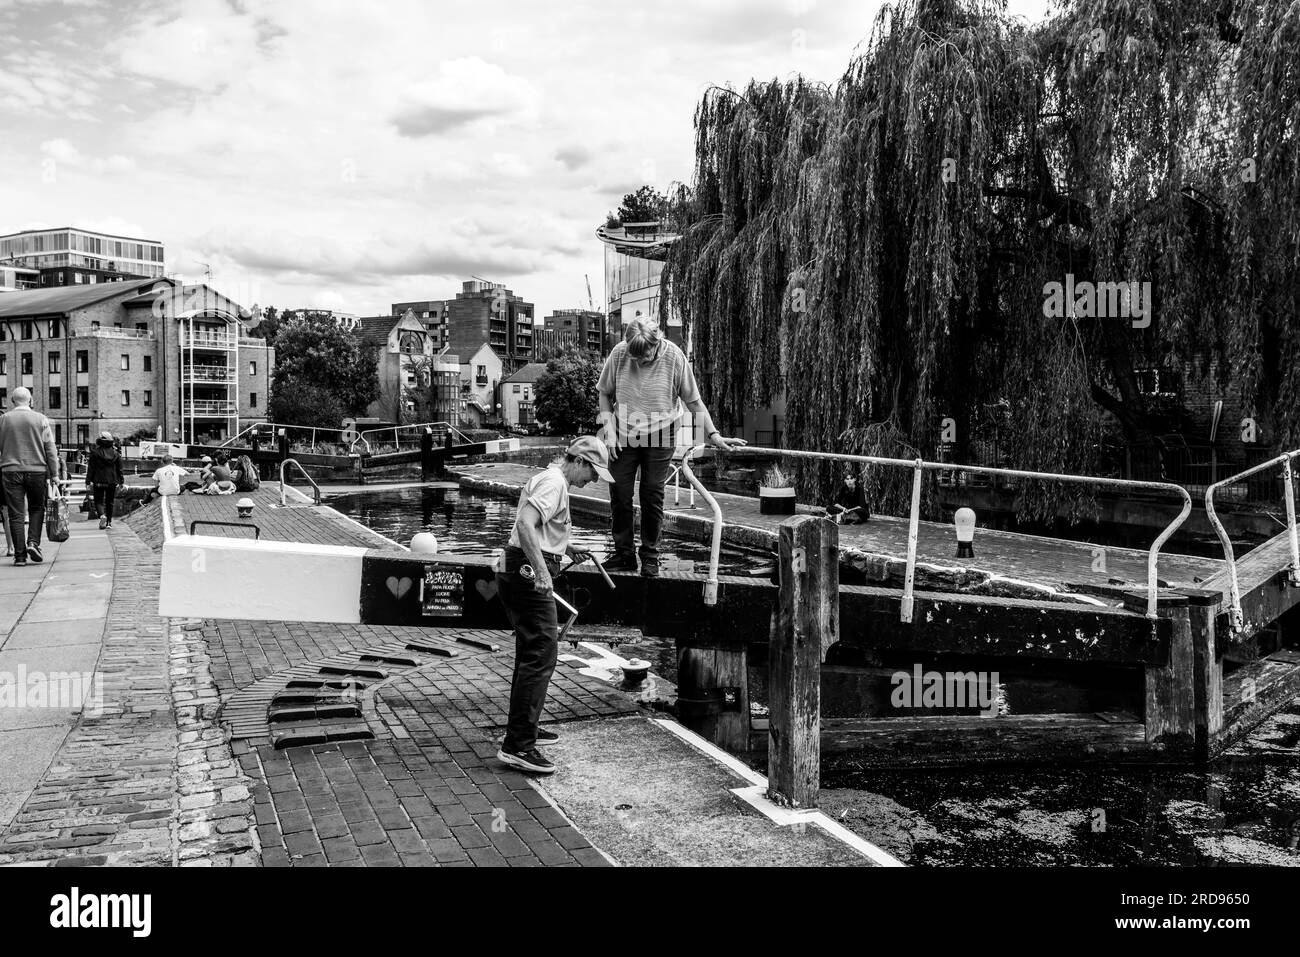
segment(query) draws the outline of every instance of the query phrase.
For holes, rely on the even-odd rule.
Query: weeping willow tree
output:
[[[710,90],[697,107],[694,182],[675,192],[672,214],[683,236],[669,251],[661,310],[679,314],[693,343],[700,385],[716,414],[730,423],[784,393],[788,446],[904,457],[931,456],[946,418],[956,423],[957,461],[969,460],[972,438],[997,422],[1002,450],[1017,467],[1054,472],[1098,472],[1109,441],[1140,448],[1155,442],[1155,422],[1138,380],[1139,368],[1175,364],[1217,374],[1281,445],[1300,441],[1300,344],[1292,333],[1300,232],[1300,58],[1300,6],[1277,0],[1238,5],[1220,0],[1077,0],[1037,27],[1007,16],[1002,3],[911,0],[883,8],[863,49],[833,89],[800,79]],[[1056,319],[1045,316],[1045,290],[1068,275],[1078,282],[1150,282],[1152,321],[1097,318],[1080,309]],[[1090,501],[1068,485],[1026,487],[1019,503],[1023,516],[1048,516],[1064,505],[1078,515]],[[886,507],[899,504],[911,479],[897,470],[874,470],[868,481]],[[810,470],[802,482],[826,490],[829,470]]]

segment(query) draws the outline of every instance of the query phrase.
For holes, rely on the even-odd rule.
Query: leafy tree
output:
[[[1221,0],[1071,0],[1043,24],[1029,25],[992,0],[905,0],[881,9],[870,37],[835,88],[796,78],[707,91],[696,111],[696,162],[692,185],[670,198],[684,237],[669,250],[660,315],[680,314],[693,340],[697,375],[710,407],[723,422],[739,423],[745,409],[785,392],[789,446],[908,458],[933,452],[946,418],[956,422],[956,461],[967,461],[992,408],[1003,450],[1017,466],[1049,472],[1099,472],[1115,466],[1109,446],[1156,450],[1166,422],[1139,384],[1139,369],[1161,367],[1216,374],[1280,445],[1300,445],[1300,339],[1288,327],[1300,310],[1300,126],[1300,59],[1294,55],[1295,12],[1289,0],[1234,3]],[[1046,288],[1071,274],[1077,282],[1151,282],[1151,321],[1148,325],[1074,312],[1055,319],[1045,315]],[[1021,515],[1048,515],[1064,504],[1080,515],[1091,500],[1077,485],[1022,486]],[[912,478],[900,469],[877,469],[868,476],[872,491],[892,507],[905,506]],[[809,466],[804,483],[829,490],[835,470]]]
[[[547,362],[546,370],[537,380],[535,390],[535,411],[538,420],[549,424],[552,429],[564,433],[594,432],[599,406],[596,386],[601,368],[577,349],[570,349]]]
[[[662,220],[668,211],[668,198],[651,185],[644,185],[634,192],[625,195],[617,212],[608,214],[607,225],[613,226],[630,222],[654,222]]]
[[[359,339],[341,329],[331,320],[318,317],[294,317],[279,329],[275,341],[276,363],[268,412],[273,421],[294,425],[336,426],[344,416],[363,414],[369,404],[378,397],[379,389],[376,358],[362,347]]]

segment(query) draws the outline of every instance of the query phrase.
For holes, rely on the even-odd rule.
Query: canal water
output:
[[[1280,864],[1300,866],[1300,700],[1273,717],[1222,760],[1203,770],[1139,767],[1059,767],[886,770],[866,767],[840,755],[823,762],[821,809],[909,864],[920,866]],[[387,537],[405,544],[420,530],[434,533],[442,550],[485,555],[505,544],[513,520],[514,502],[446,487],[421,488],[331,496],[328,504]],[[708,546],[665,535],[664,570],[704,572],[708,562]],[[655,673],[676,680],[675,652],[670,641],[618,649],[652,661]],[[765,555],[725,549],[723,573],[744,574],[771,562]],[[603,556],[613,552],[607,528],[575,528],[574,543]],[[765,674],[753,669],[750,690],[762,701]],[[753,758],[754,767],[766,771],[764,759]]]

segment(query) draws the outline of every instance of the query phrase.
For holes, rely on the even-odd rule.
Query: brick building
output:
[[[499,356],[506,375],[535,360],[535,306],[499,283],[472,280],[462,283],[462,290],[453,299],[394,303],[391,309],[394,316],[403,315],[409,308],[432,334],[434,351],[446,349],[462,358],[474,356],[485,343]]]
[[[543,319],[543,326],[535,332],[536,358],[542,361],[570,348],[576,348],[593,361],[600,362],[608,352],[606,345],[606,317],[600,311],[577,309],[558,309]]]
[[[15,292],[0,296],[0,407],[9,408],[8,394],[20,385],[32,390],[34,407],[46,414],[55,430],[56,442],[65,445],[90,441],[103,429],[124,436],[146,428],[170,441],[192,443],[229,437],[253,422],[265,421],[275,351],[263,341],[242,335],[247,310],[206,286],[183,286],[170,279],[147,279],[105,284],[87,284]]]

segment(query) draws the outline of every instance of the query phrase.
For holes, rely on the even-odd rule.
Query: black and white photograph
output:
[[[501,932],[537,939],[579,914],[624,938],[690,927],[651,901],[695,900],[691,924],[795,904],[825,884],[874,922],[936,922],[939,900],[1001,927],[999,941],[1198,934],[1220,943],[1287,921],[1300,848],[1300,11],[1295,0],[731,0],[529,3],[518,0],[0,0],[0,838],[0,913],[43,934],[76,929],[123,942],[193,940],[197,898],[274,897],[315,915],[310,927],[268,923],[263,941],[325,935],[331,899],[374,903],[391,886],[456,925],[452,894],[506,901]],[[560,881],[526,882],[517,867],[572,868]],[[422,868],[356,881],[346,868]]]

